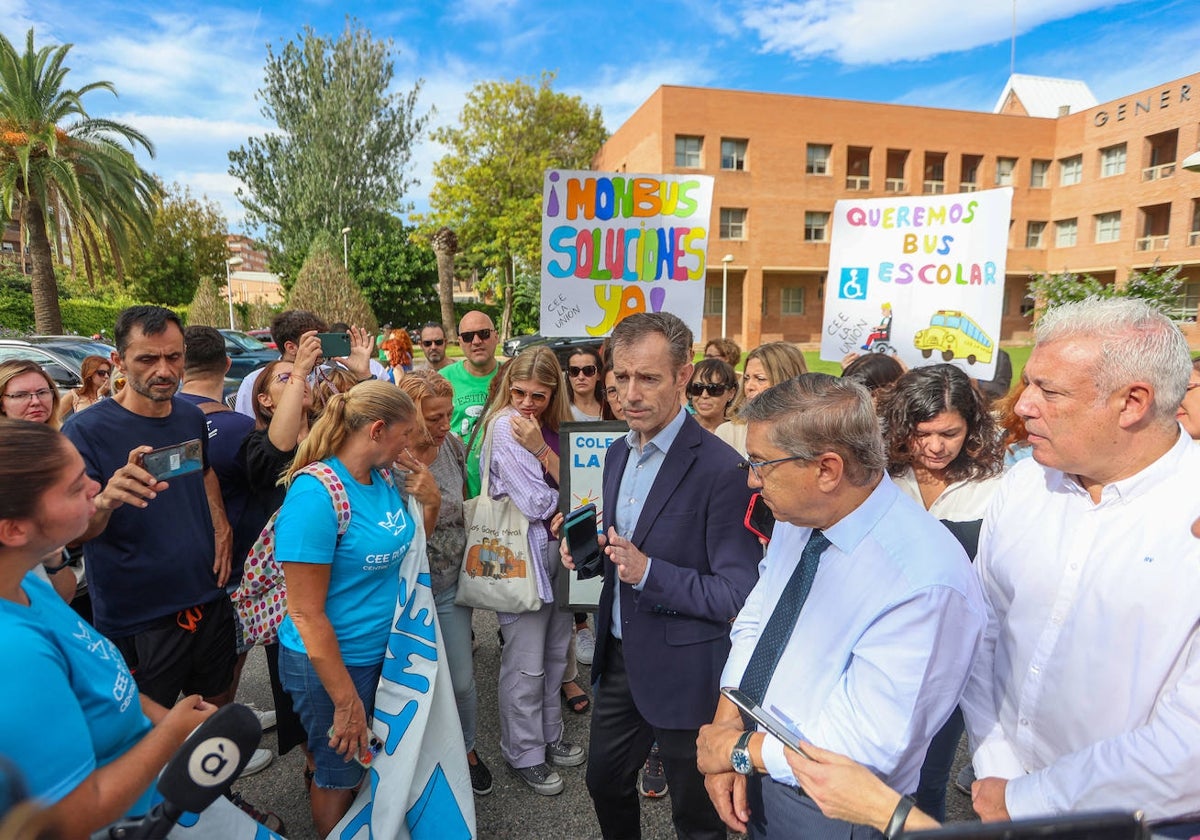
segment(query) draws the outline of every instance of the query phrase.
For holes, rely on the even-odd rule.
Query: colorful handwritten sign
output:
[[[839,201],[835,204],[821,346],[821,359],[838,362],[849,353],[896,353],[909,367],[946,362],[957,364],[977,379],[990,379],[994,373],[1001,321],[1012,188],[961,194]]]
[[[689,176],[548,170],[544,176],[540,332],[546,336],[606,336],[617,322],[635,312],[668,311],[682,318],[697,335],[701,328],[713,179],[709,176]]]

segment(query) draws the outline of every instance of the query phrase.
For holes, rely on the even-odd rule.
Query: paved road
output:
[[[558,769],[567,787],[562,795],[545,798],[534,793],[506,770],[498,748],[498,714],[496,692],[500,652],[494,614],[476,611],[475,630],[480,646],[476,654],[476,677],[479,690],[478,752],[493,771],[496,787],[490,796],[476,798],[479,840],[589,840],[600,836],[584,781],[584,766]],[[317,836],[312,824],[302,778],[303,759],[298,748],[275,762],[263,772],[238,782],[234,789],[257,806],[275,811],[284,819],[290,840],[316,840]],[[243,702],[254,702],[261,708],[272,707],[265,661],[261,649],[253,650],[244,671],[238,699]],[[643,836],[647,840],[669,840],[674,837],[670,821],[670,806],[668,800],[643,800],[642,815]],[[587,746],[590,714],[576,715],[564,710],[568,739]],[[969,800],[952,790],[948,796],[951,819],[971,819]],[[275,747],[274,733],[266,733],[263,746]],[[955,772],[966,757],[961,745]],[[581,666],[581,683],[588,679],[588,667]]]

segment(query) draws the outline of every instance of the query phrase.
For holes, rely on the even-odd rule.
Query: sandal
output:
[[[569,695],[564,687],[560,689],[560,694],[572,713],[579,714],[583,714],[587,712],[591,704],[588,695],[575,682],[565,684],[573,686],[578,693]]]

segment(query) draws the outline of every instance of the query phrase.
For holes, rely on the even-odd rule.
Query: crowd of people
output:
[[[1110,809],[1141,810],[1166,837],[1200,834],[1200,580],[1199,497],[1189,489],[1200,455],[1200,371],[1176,325],[1141,303],[1091,300],[1051,310],[1037,322],[1035,347],[1016,386],[987,389],[951,364],[910,369],[877,352],[846,360],[842,377],[809,373],[800,349],[781,341],[742,351],[728,338],[713,339],[695,364],[692,332],[669,313],[630,315],[600,345],[572,349],[565,359],[537,345],[500,364],[497,328],[483,311],[468,312],[457,325],[462,361],[449,359],[441,325],[376,336],[307,311],[283,311],[270,327],[281,358],[245,377],[231,409],[222,398],[228,359],[216,329],[184,325],[167,309],[139,305],[119,315],[113,357],[85,360],[81,387],[64,395],[34,362],[0,363],[0,658],[26,685],[0,698],[0,755],[16,764],[39,802],[45,837],[77,837],[157,804],[153,778],[196,725],[233,700],[248,651],[263,644],[275,708],[258,712],[283,753],[300,748],[314,828],[325,837],[346,817],[369,772],[377,688],[387,669],[394,619],[419,580],[432,590],[433,627],[461,728],[438,760],[470,782],[465,798],[492,793],[489,751],[534,795],[556,796],[566,785],[556,768],[583,765],[600,835],[614,840],[640,837],[640,797],[667,796],[679,838],[888,837],[944,821],[952,762],[965,731],[972,755],[971,803],[984,821]],[[459,598],[473,499],[484,486],[490,498],[510,500],[529,525],[522,551],[537,594],[533,608],[498,614],[502,648],[498,684],[482,692],[474,675],[472,612]],[[600,543],[606,561],[595,615],[563,611],[555,602],[555,579],[575,567],[561,528],[562,423],[625,422],[604,461]],[[720,692],[735,687],[801,739],[802,752],[783,745]],[[494,691],[501,715],[498,744],[478,743],[477,705]],[[767,539],[742,524],[757,493],[776,519]],[[565,740],[564,711],[592,715],[587,745]],[[285,828],[266,803],[236,801],[243,812],[279,834]],[[349,356],[324,359],[318,332],[347,332]],[[243,773],[258,772],[275,756],[260,748]],[[591,696],[579,682],[579,664],[590,665]],[[495,547],[483,568],[501,578]],[[73,572],[86,568],[86,599]]]

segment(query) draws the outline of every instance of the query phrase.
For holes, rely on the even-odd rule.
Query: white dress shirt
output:
[[[963,702],[977,776],[1007,778],[1006,805],[1012,818],[1094,809],[1142,809],[1151,820],[1200,814],[1200,542],[1190,535],[1190,525],[1200,512],[1200,453],[1183,434],[1172,449],[1138,474],[1104,487],[1098,505],[1074,478],[1030,460],[1019,462],[1005,478],[984,521],[977,566],[989,612],[988,627]]]
[[[930,740],[951,714],[960,697],[987,618],[977,579],[961,547],[949,531],[884,477],[865,502],[824,532],[832,544],[822,555],[813,585],[764,697],[763,707],[795,725],[806,740],[864,763],[896,790],[914,792]],[[778,522],[760,569],[760,579],[734,623],[731,635],[732,649],[722,676],[722,686],[738,686],[758,638],[799,560],[812,530]],[[762,758],[771,777],[790,786],[797,784],[777,739],[765,739]]]
[[[982,519],[1004,475],[998,475],[978,480],[961,480],[949,484],[928,508],[928,512],[937,519],[955,522],[967,522]],[[911,467],[893,479],[901,491],[923,506],[921,491],[914,472]]]

